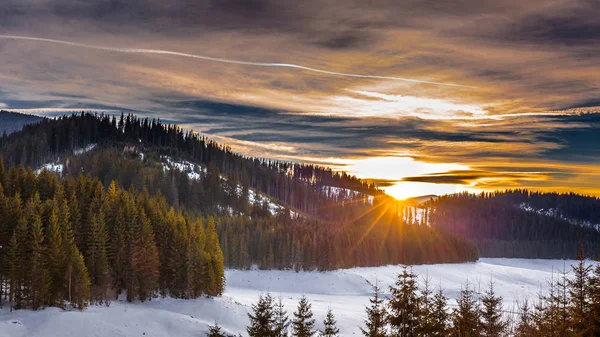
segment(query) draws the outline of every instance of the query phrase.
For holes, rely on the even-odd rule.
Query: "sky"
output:
[[[600,195],[600,4],[595,0],[499,1],[291,0],[138,1],[104,0],[3,0],[0,16],[0,108],[54,116],[76,109],[90,109],[112,113],[129,112],[182,125],[222,142],[247,155],[326,165],[374,182],[396,197],[516,188]]]

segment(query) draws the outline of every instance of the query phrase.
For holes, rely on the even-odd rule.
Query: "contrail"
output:
[[[281,63],[253,62],[206,56],[165,50],[153,49],[127,48],[121,48],[87,44],[54,39],[34,37],[9,35],[0,35],[0,39],[25,40],[52,43],[97,50],[127,53],[143,53],[168,55],[198,59],[225,63],[242,65],[264,67],[274,67],[291,68],[329,75],[348,77],[374,79],[383,79],[410,82],[443,86],[474,88],[476,87],[452,83],[439,82],[420,80],[408,78],[389,76],[384,76],[361,74],[339,72],[309,67],[297,64]]]

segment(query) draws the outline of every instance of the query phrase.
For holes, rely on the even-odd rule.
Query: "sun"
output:
[[[380,182],[384,191],[389,195],[399,200],[403,200],[408,198],[432,194],[439,195],[457,193],[467,190],[470,187],[456,184],[442,184],[408,181],[403,181],[402,178],[415,177],[430,174],[459,170],[469,170],[469,166],[452,163],[432,163],[415,160],[414,158],[405,156],[382,156],[378,157],[363,158],[352,161],[346,166],[343,169],[359,178],[372,180]]]
[[[399,200],[404,200],[409,198],[430,195],[442,195],[458,193],[468,190],[468,188],[462,185],[446,184],[425,183],[419,182],[405,182],[402,181],[394,183],[393,185],[386,187],[382,187],[385,193]]]

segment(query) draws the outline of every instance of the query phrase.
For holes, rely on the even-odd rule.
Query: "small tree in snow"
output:
[[[324,324],[324,330],[320,331],[320,336],[325,337],[334,337],[338,336],[339,332],[339,327],[338,329],[336,325],[337,323],[336,321],[333,313],[331,309],[329,309],[327,313],[326,318],[323,322]]]

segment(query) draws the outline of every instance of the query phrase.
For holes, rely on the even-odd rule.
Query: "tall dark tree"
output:
[[[451,335],[453,337],[478,337],[482,336],[482,328],[480,322],[480,309],[474,290],[471,289],[468,281],[466,285],[461,291],[457,302],[457,306],[453,311],[451,317],[452,322]]]
[[[569,302],[568,311],[572,333],[576,336],[589,336],[593,335],[593,323],[592,312],[593,286],[594,282],[590,280],[590,274],[593,266],[586,264],[583,248],[581,248],[578,257],[578,263],[572,267],[573,277],[567,279]]]
[[[397,276],[397,280],[394,286],[390,287],[391,296],[388,302],[389,310],[389,322],[393,333],[401,337],[410,336],[414,336],[419,324],[419,303],[417,281],[417,276],[410,267],[404,266],[402,270]]]
[[[508,324],[503,317],[503,301],[502,297],[497,295],[494,288],[494,284],[492,280],[490,280],[488,290],[487,288],[481,299],[481,307],[480,312],[482,336],[488,337],[503,336],[507,334]]]
[[[265,295],[260,295],[257,303],[252,305],[252,313],[247,314],[250,320],[250,324],[247,328],[247,332],[250,337],[275,337],[279,335],[277,334],[276,319],[274,313],[274,306],[273,299],[269,293]]]
[[[274,308],[275,328],[275,336],[280,337],[287,337],[290,324],[289,317],[288,319],[287,312],[284,308],[283,303],[281,297],[279,297],[276,303]]]
[[[313,319],[313,314],[311,309],[311,305],[304,295],[300,300],[298,304],[297,310],[293,313],[294,317],[291,322],[292,332],[292,336],[297,337],[310,337],[314,336],[316,332],[315,327],[315,319]]]
[[[373,286],[373,296],[369,299],[371,306],[366,307],[367,317],[365,321],[365,328],[359,328],[365,337],[385,337],[387,333],[387,314],[383,296],[377,282]]]
[[[337,326],[337,322],[333,313],[331,309],[330,308],[327,312],[325,320],[323,321],[324,329],[319,332],[319,336],[324,337],[337,337],[339,334],[340,329]]]

